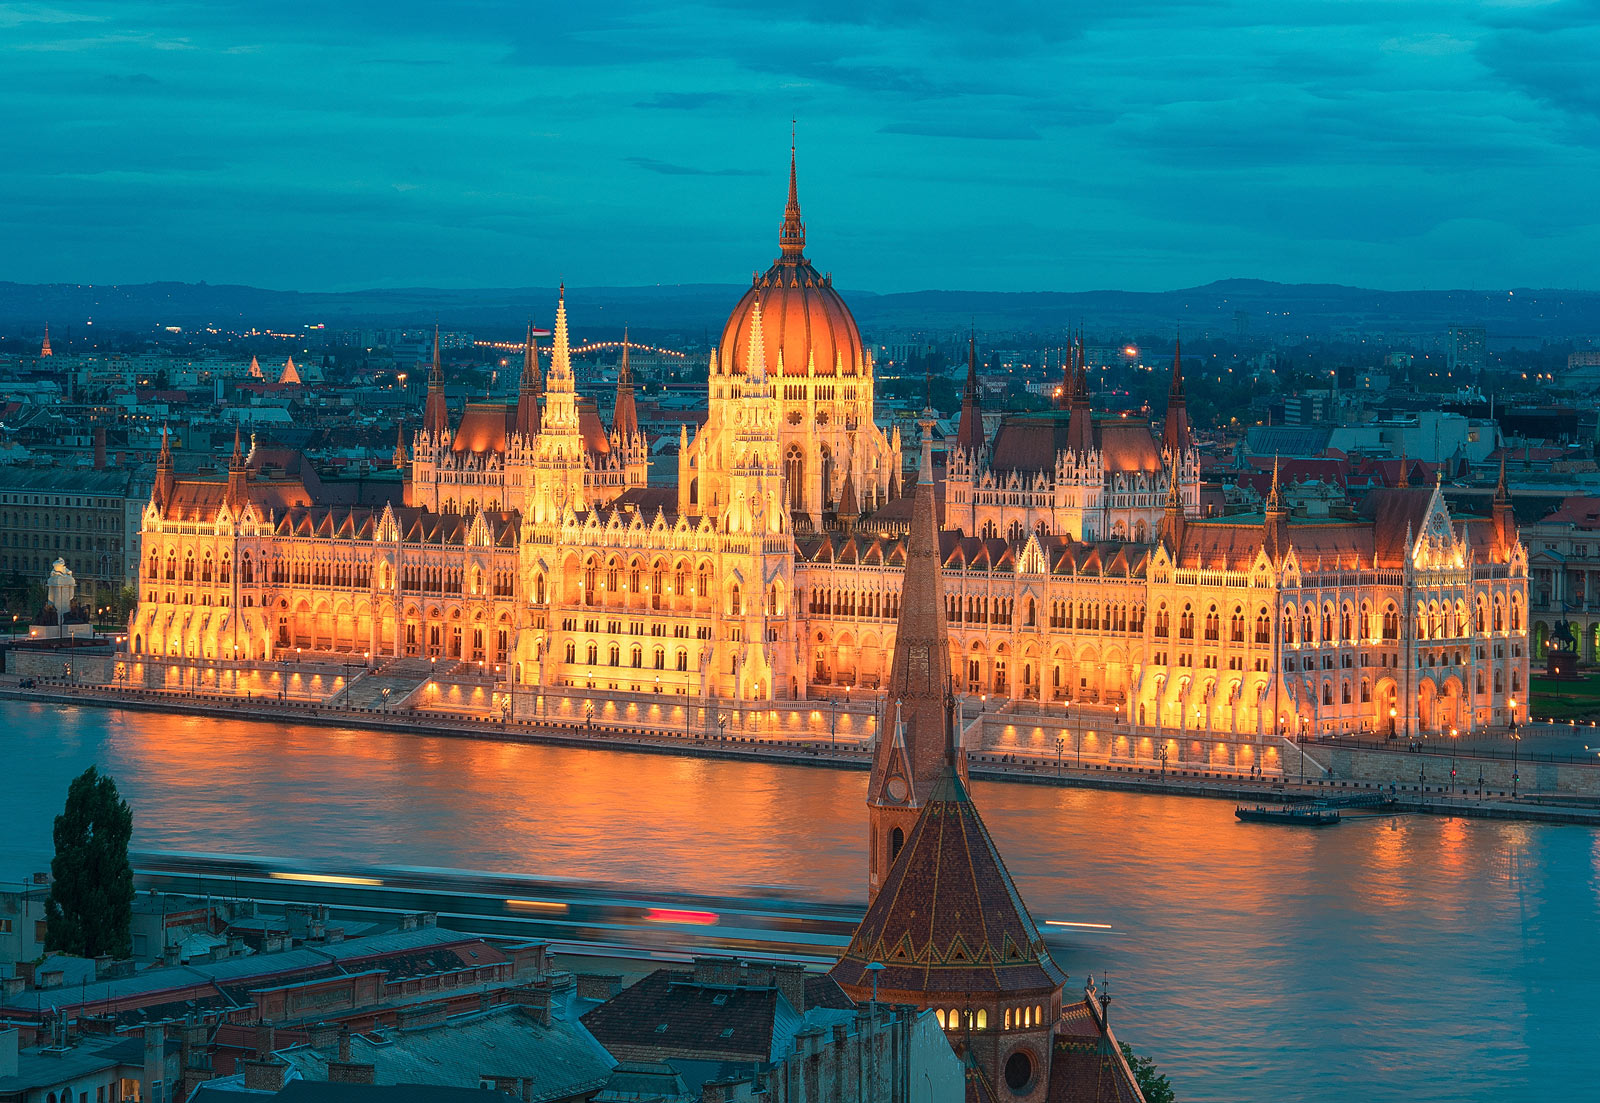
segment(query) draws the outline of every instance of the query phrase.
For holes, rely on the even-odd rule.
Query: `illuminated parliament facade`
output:
[[[226,478],[178,478],[165,446],[143,522],[139,603],[129,626],[133,653],[168,658],[266,661],[297,649],[362,657],[371,667],[404,655],[485,664],[513,694],[570,688],[756,703],[880,689],[894,647],[910,505],[901,441],[874,422],[874,363],[841,296],[808,259],[792,167],[778,258],[737,303],[710,358],[707,421],[680,442],[676,488],[652,487],[625,353],[610,425],[575,391],[563,294],[544,375],[530,334],[516,402],[470,402],[454,419],[445,402],[437,345],[422,426],[395,458],[406,470],[402,493],[326,487],[292,453],[235,446]],[[971,363],[959,429],[939,487],[945,609],[956,688],[987,699],[1090,708],[1158,732],[1202,731],[1248,740],[1282,731],[1463,732],[1527,717],[1527,561],[1501,480],[1490,518],[1453,517],[1438,486],[1373,490],[1349,518],[1292,518],[1274,488],[1261,514],[1198,518],[1200,479],[1177,356],[1162,429],[1093,411],[1081,352],[1073,353],[1056,411],[1006,416],[987,440]]]

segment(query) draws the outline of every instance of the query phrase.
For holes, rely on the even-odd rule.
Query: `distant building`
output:
[[[142,514],[148,503],[153,479],[148,468],[131,467],[87,470],[17,466],[0,468],[0,572],[43,580],[57,558],[63,559],[77,580],[79,601],[86,606],[109,603],[124,587],[136,584]]]
[[[1450,326],[1447,354],[1447,366],[1453,377],[1475,379],[1482,373],[1486,365],[1487,338],[1484,327],[1464,326]]]

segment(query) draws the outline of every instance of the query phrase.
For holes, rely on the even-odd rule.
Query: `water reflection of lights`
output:
[[[708,911],[651,908],[647,910],[645,915],[646,921],[662,923],[675,923],[695,925],[715,925],[719,918],[716,913]]]
[[[380,886],[384,883],[381,879],[339,875],[275,871],[270,873],[271,879],[322,884],[365,886]]]

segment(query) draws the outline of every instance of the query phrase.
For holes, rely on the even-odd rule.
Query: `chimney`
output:
[[[106,430],[104,426],[96,426],[94,433],[94,470],[104,470],[107,465],[106,442]]]
[[[510,1001],[523,1007],[527,1014],[544,1026],[552,1025],[552,1001],[553,995],[550,985],[546,982],[522,986],[512,989],[509,994]]]
[[[343,926],[327,926],[324,931],[325,941],[330,944],[344,941],[345,935]]]
[[[802,1014],[806,1011],[805,992],[805,970],[802,964],[785,962],[774,964],[773,969],[774,974],[773,983],[795,1011]]]
[[[162,960],[164,965],[171,966],[176,966],[180,964],[180,947],[176,944],[169,944],[163,948]]]
[[[307,1033],[308,1043],[312,1048],[321,1049],[335,1045],[339,1040],[344,1029],[341,1025],[324,1022],[319,1022],[309,1027]]]
[[[350,1062],[352,1058],[352,1050],[351,1035],[349,1029],[344,1026],[340,1026],[336,1033],[338,1060],[342,1062]]]
[[[113,958],[109,953],[103,953],[94,957],[95,979],[104,979],[110,975]]]
[[[277,1059],[266,1060],[248,1059],[241,1062],[244,1075],[244,1087],[249,1091],[275,1094],[283,1089],[288,1068],[287,1062]]]
[[[342,1061],[329,1062],[327,1069],[329,1083],[371,1085],[375,1084],[375,1065],[371,1063],[357,1063]]]
[[[256,1027],[254,1041],[256,1058],[263,1059],[269,1058],[276,1047],[275,1028],[270,1024],[261,1024]]]
[[[605,1001],[619,994],[622,989],[622,977],[616,974],[578,974],[576,978],[576,994],[579,999]]]

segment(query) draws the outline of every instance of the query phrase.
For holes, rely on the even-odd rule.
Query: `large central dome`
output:
[[[805,376],[813,360],[817,376],[858,375],[866,372],[866,357],[855,320],[828,278],[820,274],[804,255],[805,233],[798,202],[794,156],[792,150],[789,193],[780,235],[781,255],[766,273],[753,279],[752,285],[738,303],[725,326],[718,350],[724,371],[744,373],[755,304],[760,301],[765,342],[765,362],[768,373],[779,373],[780,353],[783,375]]]

